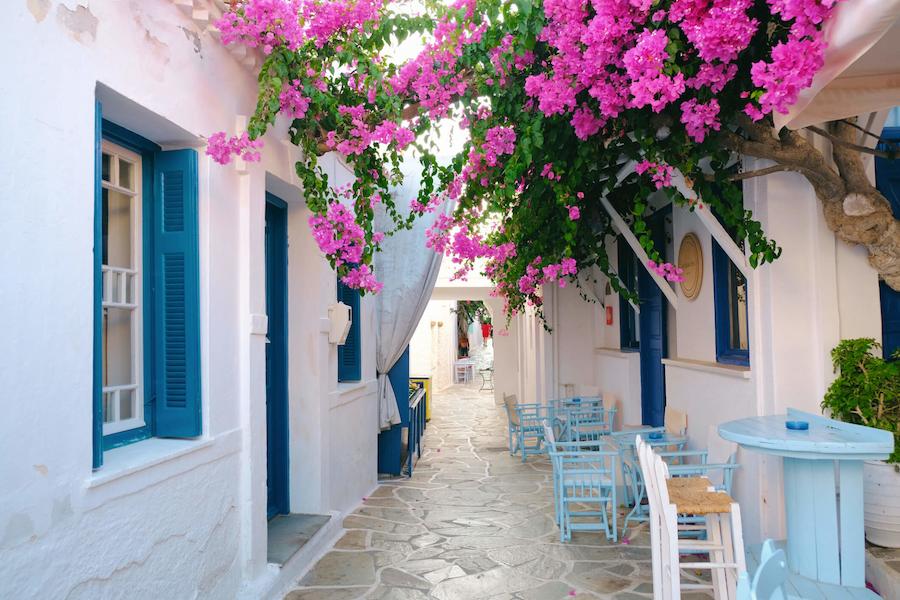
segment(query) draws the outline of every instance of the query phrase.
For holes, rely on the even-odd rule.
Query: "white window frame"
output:
[[[102,387],[103,405],[113,407],[113,420],[107,422],[104,413],[103,436],[139,428],[145,426],[143,383],[143,291],[142,178],[142,156],[103,139],[102,154],[110,156],[109,182],[101,178],[101,187],[111,192],[116,192],[131,198],[131,221],[132,243],[131,267],[126,269],[102,265],[102,307],[131,310],[131,362],[134,380],[130,384]],[[118,420],[121,391],[132,390],[133,406],[133,418]],[[119,159],[133,164],[132,189],[119,186]],[[131,293],[130,303],[128,296],[129,286]]]

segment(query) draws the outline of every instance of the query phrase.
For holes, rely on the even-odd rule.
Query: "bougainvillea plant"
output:
[[[513,314],[529,304],[540,309],[544,287],[577,282],[578,271],[597,266],[619,292],[627,294],[609,262],[605,246],[615,231],[598,198],[605,195],[629,224],[649,256],[648,265],[670,281],[680,279],[679,269],[661,260],[646,224],[652,193],[666,194],[677,206],[695,203],[672,184],[676,172],[745,244],[752,267],[775,260],[781,251],[743,205],[740,180],[777,171],[795,171],[807,177],[824,203],[827,220],[843,239],[868,246],[872,262],[892,286],[900,288],[900,231],[884,198],[865,179],[856,138],[859,127],[845,120],[814,131],[832,140],[838,173],[802,133],[773,129],[772,112],[788,110],[824,63],[823,26],[839,0],[465,0],[413,2],[370,0],[234,0],[218,24],[224,44],[244,44],[262,52],[258,104],[245,133],[212,135],[207,152],[221,164],[235,156],[258,160],[261,137],[280,115],[291,120],[290,137],[305,156],[296,166],[311,213],[310,226],[317,242],[346,284],[376,293],[381,286],[370,265],[387,231],[373,230],[374,215],[380,204],[398,230],[448,200],[456,203],[452,215],[439,215],[428,233],[427,246],[450,257],[460,274],[480,264]],[[445,165],[436,160],[437,126],[449,122],[469,133],[464,149]],[[416,198],[401,198],[391,194],[402,179],[401,162],[412,153],[423,166]],[[331,150],[342,154],[355,173],[353,184],[335,188],[319,162]],[[760,171],[738,172],[740,154],[775,161]],[[422,42],[409,58],[394,59],[406,38]],[[852,196],[854,210],[844,209]]]

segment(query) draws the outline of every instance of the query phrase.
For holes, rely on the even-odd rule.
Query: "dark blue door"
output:
[[[661,291],[642,264],[639,271],[638,286],[638,293],[640,301],[639,327],[640,331],[640,359],[642,424],[661,427],[664,423],[665,395],[665,371],[662,361],[667,355],[667,311],[666,300]],[[656,212],[648,221],[656,248],[664,255],[666,246],[666,217],[671,214],[671,207]]]
[[[266,405],[267,427],[267,514],[268,518],[289,512],[288,478],[288,432],[287,323],[287,207],[283,201],[267,193],[265,215],[266,308],[268,317],[268,329],[266,349]]]
[[[884,353],[886,357],[890,357],[900,346],[900,292],[893,290],[881,281],[880,288],[882,319],[882,334]],[[900,160],[888,160],[876,156],[876,180],[878,189],[892,204],[894,216],[900,219]],[[900,141],[900,127],[895,128],[885,128],[883,135],[884,139],[896,142]]]

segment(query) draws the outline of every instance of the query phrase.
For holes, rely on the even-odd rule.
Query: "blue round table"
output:
[[[827,584],[856,588],[865,588],[865,549],[863,519],[863,461],[887,458],[893,450],[894,440],[890,432],[841,422],[789,408],[788,414],[746,418],[721,424],[718,429],[720,436],[752,451],[783,457],[784,481],[784,496],[787,530],[786,549],[790,570],[806,579]],[[784,425],[787,420],[808,421],[809,429],[805,431],[790,430]],[[836,490],[839,485],[839,502]]]

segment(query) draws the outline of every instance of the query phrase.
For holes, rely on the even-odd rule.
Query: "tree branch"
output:
[[[807,126],[807,129],[831,141],[833,144],[848,148],[858,152],[870,154],[882,158],[892,160],[898,157],[896,152],[886,152],[853,143],[837,137],[826,131],[816,126]],[[845,120],[840,122],[850,125]]]
[[[849,120],[847,119],[842,119],[840,120],[855,129],[879,141],[882,141],[882,138],[878,135]]]
[[[793,167],[786,165],[779,164],[772,166],[756,170],[741,172],[731,176],[728,180],[735,181],[739,181],[768,175],[774,173],[788,171],[803,173],[802,169],[797,167]]]
[[[740,154],[773,161],[784,170],[790,170],[803,174],[823,197],[834,197],[843,193],[843,184],[839,176],[828,165],[821,153],[795,132],[790,133],[785,141],[769,136],[762,141],[750,140],[732,132],[724,132],[723,137],[724,146]]]

